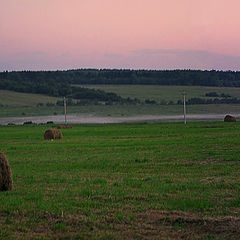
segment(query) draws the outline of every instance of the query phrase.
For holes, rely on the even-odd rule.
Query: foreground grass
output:
[[[240,183],[239,179],[240,161],[239,143],[240,139],[240,123],[191,123],[186,126],[179,124],[130,124],[96,125],[77,125],[70,129],[62,129],[64,139],[53,141],[44,141],[43,136],[46,126],[11,126],[0,127],[0,149],[7,154],[13,173],[15,190],[7,192],[0,192],[0,239],[24,238],[43,239],[61,238],[66,239],[147,239],[196,239],[238,239],[240,222]]]

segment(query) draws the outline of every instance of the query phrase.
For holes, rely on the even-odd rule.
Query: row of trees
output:
[[[222,93],[220,94],[216,92],[208,92],[210,93],[206,93],[205,96],[208,97],[218,97],[225,98],[229,98],[232,96],[229,94]]]
[[[154,100],[146,99],[143,101],[136,99],[133,101],[127,103],[125,102],[119,102],[107,101],[103,102],[95,100],[89,100],[85,99],[81,100],[76,100],[69,98],[71,99],[67,99],[67,105],[70,106],[75,106],[96,105],[113,105],[117,103],[118,104],[133,104],[137,105],[146,104],[170,105],[183,105],[183,100],[179,100],[175,102],[173,101],[169,101],[163,100],[159,102],[158,102]],[[187,105],[204,104],[240,104],[240,99],[238,98],[216,98],[212,99],[198,98],[191,98],[186,101]],[[55,104],[53,103],[45,103],[47,104],[42,103],[38,103],[36,107],[49,106],[62,106],[64,105],[63,100],[58,100]]]
[[[212,99],[196,98],[191,98],[189,99],[188,99],[186,103],[191,105],[194,104],[240,104],[240,99],[238,98],[216,98]]]

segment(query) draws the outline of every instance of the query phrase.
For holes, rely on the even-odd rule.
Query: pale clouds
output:
[[[135,59],[134,63],[138,69],[138,67],[148,68],[152,65],[154,69],[193,69],[210,70],[214,69],[219,70],[240,70],[240,56],[234,56],[215,53],[206,51],[192,50],[180,50],[176,49],[160,50],[152,50],[144,49],[146,50],[132,51],[132,59]]]
[[[137,50],[126,52],[125,54],[117,53],[95,53],[87,54],[63,52],[56,55],[45,52],[19,52],[10,56],[0,57],[0,71],[11,70],[58,70],[78,68],[113,68],[120,69],[124,68],[131,69],[153,69],[157,70],[176,69],[189,69],[212,70],[212,69],[219,70],[231,70],[236,71],[240,69],[240,56],[234,56],[215,53],[206,51],[192,50],[166,49],[143,49],[141,50]]]

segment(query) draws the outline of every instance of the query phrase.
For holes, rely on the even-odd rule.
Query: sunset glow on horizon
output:
[[[43,0],[39,1],[31,0],[0,0],[0,71],[9,70],[46,70],[82,68],[121,68],[144,69],[203,69],[240,70],[240,16],[238,12],[240,7],[240,0],[204,0],[200,1],[184,0],[113,0]]]

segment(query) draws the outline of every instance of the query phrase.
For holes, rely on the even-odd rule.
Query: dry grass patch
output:
[[[120,220],[113,215],[105,217],[106,222],[112,225],[111,231],[111,235],[116,237],[116,239],[145,239],[152,240],[159,239],[178,240],[182,239],[186,240],[201,239],[219,239],[238,240],[240,235],[240,217],[202,217],[189,213],[178,211],[156,211],[150,210],[141,214],[135,214],[134,222],[126,217]],[[118,233],[121,232],[121,237]]]
[[[178,211],[148,211],[144,214],[139,214],[137,217],[137,221],[142,225],[141,229],[145,229],[145,233],[142,234],[149,236],[145,239],[154,239],[154,235],[156,236],[159,234],[168,238],[165,239],[199,239],[206,238],[210,236],[215,236],[216,239],[220,238],[227,239],[239,239],[240,233],[240,218],[238,217],[207,217],[200,217],[196,215],[189,213]],[[165,233],[161,231],[165,227]],[[152,234],[152,238],[150,237]]]

